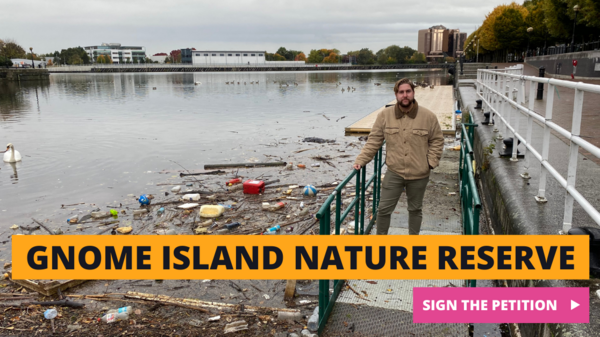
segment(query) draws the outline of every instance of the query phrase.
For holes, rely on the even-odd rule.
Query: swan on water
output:
[[[20,153],[14,149],[14,147],[12,143],[8,143],[7,146],[6,151],[4,151],[4,156],[2,161],[12,163],[16,162],[21,161],[22,158]]]

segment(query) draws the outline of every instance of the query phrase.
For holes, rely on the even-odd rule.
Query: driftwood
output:
[[[263,312],[267,311],[276,312],[287,312],[296,313],[300,310],[282,308],[264,307],[244,305],[243,306],[232,304],[216,302],[204,301],[196,299],[175,298],[170,296],[149,294],[128,291],[125,296],[126,298],[139,299],[148,301],[152,301],[164,304],[169,304],[194,308],[206,308],[223,310],[224,309],[228,309],[237,311],[258,312]],[[207,313],[209,311],[205,309]]]
[[[243,168],[266,167],[284,166],[288,163],[284,162],[259,162],[257,163],[242,163],[220,164],[208,164],[204,165],[204,169],[210,169],[231,168],[236,168],[240,167]]]
[[[226,173],[225,171],[217,170],[213,171],[198,173],[180,173],[180,177],[188,176],[201,175],[211,175],[222,174]]]
[[[284,294],[284,300],[288,301],[293,299],[296,292],[296,280],[287,280],[286,286]]]
[[[33,302],[29,302],[29,304],[37,305],[52,306],[62,306],[76,308],[81,308],[85,306],[86,305],[82,303],[74,302],[68,299],[62,299],[64,300],[53,301]]]
[[[20,225],[19,227],[22,229],[29,231],[32,231],[40,229],[40,226],[33,226],[29,227],[31,226]]]
[[[33,218],[31,219],[43,228],[51,235],[55,235],[52,231],[47,228],[49,227],[47,227],[40,222]]]

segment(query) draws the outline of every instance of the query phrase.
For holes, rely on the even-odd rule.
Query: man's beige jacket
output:
[[[403,113],[397,105],[386,108],[379,113],[369,135],[368,140],[355,162],[363,167],[372,160],[376,153],[382,145],[384,140],[386,141],[386,163],[389,169],[407,180],[421,179],[430,176],[430,165],[433,169],[438,166],[442,155],[444,140],[440,125],[435,114],[424,107],[419,107],[416,99],[407,113]]]

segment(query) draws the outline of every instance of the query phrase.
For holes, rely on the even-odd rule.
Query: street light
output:
[[[571,45],[571,52],[574,52],[574,43],[575,31],[577,15],[579,11],[580,7],[577,5],[576,4],[573,8],[573,9],[575,12],[575,16],[574,21],[572,38]]]
[[[527,47],[526,56],[529,56],[530,37],[531,33],[533,30],[532,26],[531,28],[530,26],[528,29],[527,27],[528,39],[528,43]]]
[[[32,61],[32,68],[35,69],[34,60],[33,56],[32,47],[29,48],[30,50]]]

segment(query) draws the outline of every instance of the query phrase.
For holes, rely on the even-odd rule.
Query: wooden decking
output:
[[[453,91],[453,86],[437,86],[433,89],[416,87],[415,92],[415,99],[418,101],[419,105],[427,108],[436,114],[444,134],[455,134],[454,104]],[[361,133],[369,133],[375,121],[378,114],[387,106],[396,104],[396,100],[394,100],[374,111],[356,122],[345,128],[346,134]]]

